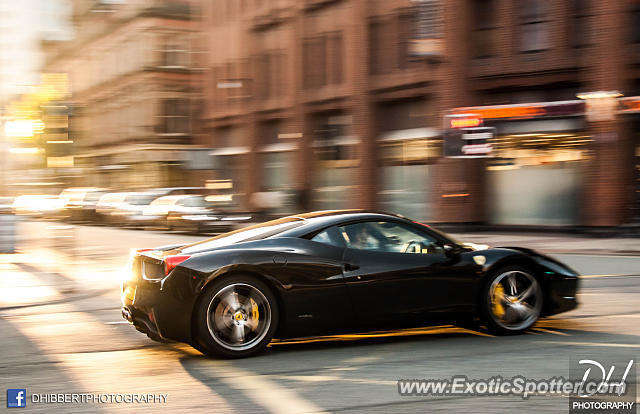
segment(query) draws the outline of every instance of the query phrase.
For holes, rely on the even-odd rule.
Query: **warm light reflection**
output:
[[[33,137],[35,131],[38,127],[38,122],[33,120],[15,120],[13,121],[7,121],[5,124],[5,132],[6,136],[11,137]]]

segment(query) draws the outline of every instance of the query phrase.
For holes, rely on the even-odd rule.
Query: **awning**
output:
[[[216,156],[225,156],[240,155],[247,154],[251,151],[249,147],[226,147],[224,148],[220,148],[210,152],[209,155]]]
[[[410,128],[412,129],[407,129],[390,131],[386,132],[379,137],[379,141],[398,141],[429,138],[437,137],[441,134],[439,130],[434,128]]]
[[[311,147],[322,147],[337,146],[356,145],[360,143],[360,141],[357,137],[353,136],[340,136],[332,139],[324,140],[314,140]]]
[[[277,143],[271,144],[264,146],[259,149],[260,152],[284,152],[293,151],[297,150],[298,146],[294,143],[289,143],[284,142],[280,143]]]
[[[538,120],[532,120],[510,121],[501,122],[493,124],[497,127],[497,133],[500,135],[514,134],[533,133],[559,132],[568,131],[577,131],[584,130],[586,126],[584,118],[573,117],[569,118],[546,119]]]

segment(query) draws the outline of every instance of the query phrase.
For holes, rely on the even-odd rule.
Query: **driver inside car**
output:
[[[377,249],[379,245],[378,241],[372,236],[368,229],[366,225],[361,225],[356,228],[352,238],[350,237],[351,241],[351,245],[353,248],[360,249],[368,250]]]

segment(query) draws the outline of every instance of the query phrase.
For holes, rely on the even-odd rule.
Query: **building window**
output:
[[[260,98],[266,98],[282,96],[284,93],[283,71],[285,71],[285,55],[278,51],[269,51],[256,56],[255,59],[255,73],[254,78],[256,81],[256,95]]]
[[[632,13],[632,25],[631,23],[632,32],[631,34],[633,43],[640,43],[640,5],[638,5],[633,8]]]
[[[384,54],[382,51],[381,45],[384,38],[384,21],[380,18],[374,18],[369,23],[369,73],[372,75],[376,75],[384,73],[384,60],[383,58]]]
[[[175,34],[163,36],[160,52],[160,59],[159,66],[169,68],[183,68],[188,66],[189,60],[189,51],[184,40],[185,39],[177,38]]]
[[[417,39],[427,39],[440,38],[442,35],[442,17],[440,0],[416,0],[416,20],[414,37]]]
[[[572,0],[572,22],[570,36],[571,42],[571,46],[576,48],[588,46],[592,43],[591,35],[592,31],[590,25],[590,13],[591,9],[589,0]]]
[[[161,101],[162,108],[161,111],[160,120],[156,131],[160,134],[169,135],[185,135],[189,133],[189,120],[190,118],[189,103],[188,99],[165,99]]]
[[[333,32],[328,36],[329,44],[329,54],[331,62],[330,63],[330,76],[329,83],[334,84],[342,84],[343,79],[344,46],[342,32]]]
[[[411,35],[411,24],[415,21],[412,13],[400,13],[397,18],[398,29],[397,32],[397,65],[399,69],[405,69],[408,67],[410,59]]]
[[[472,20],[473,27],[471,35],[471,42],[472,56],[475,58],[483,58],[495,55],[494,45],[495,43],[495,4],[494,0],[475,0],[473,4],[473,15]]]
[[[303,57],[304,89],[316,89],[331,84],[341,84],[343,80],[344,48],[343,36],[342,32],[331,32],[303,40]]]
[[[546,0],[525,0],[522,4],[520,32],[520,51],[526,53],[533,53],[548,49],[548,31],[549,27],[548,14],[548,9]]]
[[[412,36],[409,46],[409,55],[419,57],[437,56],[444,54],[443,35],[443,19],[442,4],[441,0],[414,0],[415,6],[414,20]]]

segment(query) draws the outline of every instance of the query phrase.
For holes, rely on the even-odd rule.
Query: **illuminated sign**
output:
[[[624,113],[640,112],[640,97],[633,97],[623,98],[618,100],[619,106],[619,110]]]
[[[471,118],[465,117],[455,118],[450,116],[445,118],[445,124],[451,127],[444,130],[443,139],[444,156],[452,158],[477,158],[490,156],[493,150],[492,144],[490,142],[495,136],[495,128],[478,126],[461,128],[452,127],[455,125],[478,125],[483,121],[479,118]],[[477,123],[471,122],[476,121]]]
[[[452,118],[450,121],[450,127],[453,128],[463,128],[476,127],[481,125],[482,123],[482,119],[476,117],[474,118]]]
[[[563,102],[541,103],[526,105],[505,105],[478,107],[470,107],[456,108],[451,111],[451,115],[457,115],[461,116],[462,114],[471,113],[482,119],[528,119],[549,116],[573,116],[585,114],[585,105],[584,101],[565,101]]]

